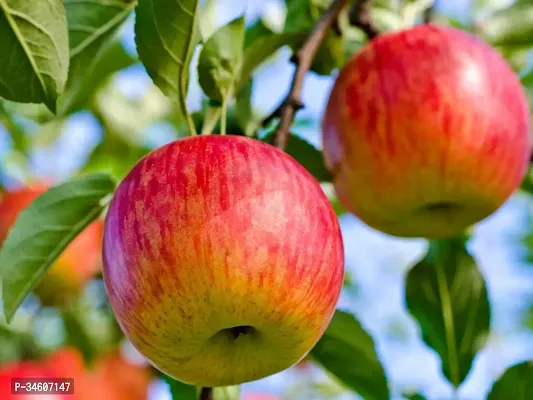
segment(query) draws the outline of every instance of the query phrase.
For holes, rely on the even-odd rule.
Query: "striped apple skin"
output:
[[[235,136],[208,135],[182,139],[155,150],[140,161],[118,187],[106,216],[103,247],[104,279],[111,306],[126,337],[156,368],[181,381],[199,386],[225,386],[259,379],[290,367],[303,358],[320,338],[330,321],[340,294],[344,275],[343,245],[337,218],[327,198],[314,178],[294,160],[283,152],[257,140]],[[236,337],[225,331],[236,326],[253,327],[252,331]]]
[[[339,198],[346,208],[368,225],[387,234],[404,237],[442,238],[454,235],[492,214],[506,201],[520,184],[527,170],[531,148],[529,108],[523,88],[513,71],[499,53],[472,35],[458,29],[429,24],[378,37],[363,48],[346,63],[333,85],[323,118],[323,143],[326,162],[335,175],[335,185]]]

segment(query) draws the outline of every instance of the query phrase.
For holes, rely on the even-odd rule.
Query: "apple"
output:
[[[95,361],[93,366],[89,373],[90,393],[92,399],[105,400],[144,400],[148,399],[148,390],[151,379],[150,373],[147,365],[137,365],[129,362],[122,357],[117,348],[100,355]]]
[[[340,294],[344,273],[343,243],[337,218],[318,182],[294,159],[269,144],[241,136],[203,135],[178,140],[155,150],[138,162],[117,188],[106,216],[103,246],[103,276],[110,304],[124,333],[134,346],[153,366],[179,381],[203,387],[228,386],[259,379],[286,369],[300,361],[318,341],[329,324]]]
[[[528,103],[522,86],[509,65],[494,49],[472,35],[454,28],[425,24],[401,31],[382,35],[365,46],[348,61],[338,75],[331,90],[322,121],[323,144],[325,161],[334,176],[335,188],[340,201],[352,213],[369,226],[390,235],[405,237],[443,238],[456,235],[495,212],[511,195],[520,184],[527,170],[531,148]]]
[[[86,229],[71,242],[60,256],[49,269],[46,275],[41,281],[35,291],[44,306],[59,306],[65,304],[72,298],[78,296],[85,285],[93,276],[101,270],[101,251],[103,231],[103,222],[99,220],[89,225]],[[7,235],[9,230],[14,224],[19,213],[50,187],[46,182],[36,182],[32,184],[17,190],[6,192],[0,200],[0,243],[2,243]]]
[[[67,378],[73,379],[74,388],[74,393],[57,393],[55,394],[47,393],[45,397],[51,400],[92,400],[89,396],[89,388],[86,384],[83,359],[79,351],[73,348],[62,348],[48,355],[44,358],[40,360],[24,360],[7,364],[0,368],[0,398],[7,400],[28,400],[37,398],[39,395],[33,394],[12,393],[12,385],[11,380],[14,378],[39,378],[44,380],[48,379]]]

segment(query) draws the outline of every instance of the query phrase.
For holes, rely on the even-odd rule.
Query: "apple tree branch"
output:
[[[268,124],[274,118],[279,117],[280,120],[274,135],[274,145],[281,149],[285,149],[290,133],[290,128],[293,122],[296,112],[303,107],[301,96],[304,78],[311,67],[314,58],[320,46],[325,39],[329,30],[334,26],[341,11],[347,3],[347,0],[333,0],[329,6],[313,28],[305,40],[301,48],[297,50],[293,56],[292,60],[296,67],[289,92],[287,96],[276,110],[264,121],[264,125]]]

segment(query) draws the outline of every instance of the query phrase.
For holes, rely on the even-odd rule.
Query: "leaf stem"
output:
[[[274,145],[282,150],[286,147],[290,133],[289,131],[293,121],[296,112],[303,107],[301,96],[304,78],[311,67],[314,58],[320,46],[325,39],[329,30],[332,28],[340,13],[346,4],[348,0],[333,0],[329,6],[308,35],[300,49],[296,51],[291,60],[296,66],[289,92],[287,96],[273,113],[271,117],[266,117],[269,121],[274,118],[279,116],[280,120],[274,136]]]
[[[186,92],[180,89],[179,93],[181,110],[186,119],[189,132],[191,136],[196,136],[197,134],[196,128],[193,120],[191,115],[188,110],[186,103]]]
[[[433,0],[429,6],[424,11],[424,23],[429,23],[433,22],[435,16],[436,2],[438,1],[434,0]]]
[[[455,239],[444,239],[442,240],[435,240],[430,243],[435,252],[435,265],[439,295],[441,298],[441,308],[443,321],[445,329],[445,335],[448,352],[448,358],[450,369],[451,382],[456,388],[460,383],[460,379],[458,367],[458,362],[457,345],[455,335],[455,324],[449,289],[449,283],[446,277],[446,273],[445,269],[449,258],[450,244]]]
[[[226,135],[227,112],[227,108],[229,96],[225,96],[223,99],[222,104],[222,108],[221,112],[222,112],[220,123],[221,132],[219,133],[222,135]]]

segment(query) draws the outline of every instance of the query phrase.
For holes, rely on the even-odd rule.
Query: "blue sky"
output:
[[[353,216],[345,215],[340,218],[345,246],[347,268],[357,281],[356,289],[347,289],[342,295],[341,306],[355,314],[376,340],[378,351],[394,388],[401,390],[416,390],[435,400],[450,398],[451,390],[442,377],[438,358],[420,340],[416,325],[406,312],[403,297],[404,276],[409,267],[424,253],[425,241],[397,239],[383,235],[365,226]],[[520,324],[527,307],[533,303],[533,270],[521,261],[524,249],[517,245],[518,238],[530,229],[529,218],[531,205],[526,197],[516,196],[498,212],[478,226],[471,247],[487,280],[493,307],[493,334],[486,349],[481,352],[467,381],[460,391],[460,400],[482,400],[493,381],[509,365],[533,356],[533,335],[523,330]],[[33,159],[33,166],[38,174],[63,179],[71,175],[102,136],[101,128],[89,113],[79,113],[69,119],[58,144],[37,153]],[[266,115],[285,97],[294,67],[288,62],[289,53],[283,50],[275,60],[256,74],[253,99],[253,106]],[[318,120],[333,80],[310,74],[305,81],[303,100],[306,106],[302,113]],[[251,19],[275,3],[264,0],[247,2],[234,0],[218,0],[217,24],[221,25],[245,11]],[[132,98],[141,98],[152,85],[142,66],[138,65],[118,74],[114,81],[121,92]],[[244,385],[245,392],[258,390],[281,393],[288,384],[303,379],[292,370],[260,381]],[[141,134],[146,142],[162,144],[173,137],[172,127],[158,125],[146,127]],[[470,6],[467,0],[441,1],[438,6],[446,12],[463,19]],[[320,148],[320,133],[316,127],[299,133]],[[131,20],[123,32],[124,46],[134,52]],[[193,86],[188,101],[190,108],[198,108],[200,98],[198,88]],[[154,386],[153,399],[165,399],[169,396],[163,384]],[[356,399],[356,395],[347,395],[341,399]]]

